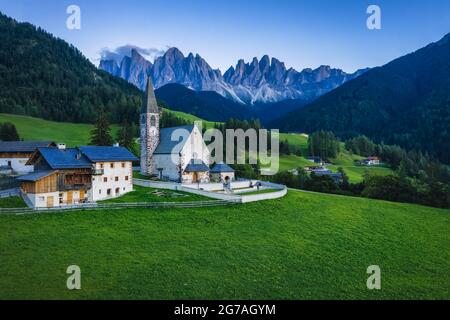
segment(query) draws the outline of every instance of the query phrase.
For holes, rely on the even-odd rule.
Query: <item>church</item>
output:
[[[186,183],[206,183],[210,181],[210,153],[203,139],[203,135],[199,128],[195,125],[166,128],[160,129],[160,112],[154,92],[152,81],[149,76],[147,83],[146,90],[143,100],[143,104],[140,117],[140,135],[141,151],[140,166],[141,174],[156,177],[160,179]]]

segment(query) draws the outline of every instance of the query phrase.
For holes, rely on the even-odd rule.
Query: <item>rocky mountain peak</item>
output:
[[[265,55],[259,60],[256,56],[248,64],[242,59],[238,60],[235,66],[231,66],[223,75],[219,70],[213,70],[207,62],[198,54],[189,53],[186,57],[178,48],[172,47],[166,51],[164,55],[156,58],[153,64],[148,61],[136,50],[131,50],[129,57],[125,55],[119,67],[115,62],[103,59],[100,63],[100,68],[112,74],[123,78],[143,89],[145,88],[146,76],[151,75],[155,88],[159,88],[170,83],[177,83],[197,91],[215,91],[225,97],[230,98],[238,102],[247,104],[273,102],[289,99],[313,99],[331,90],[362,73],[362,70],[354,74],[347,74],[339,69],[333,69],[329,66],[323,65],[314,70],[308,69],[299,72],[292,68],[286,69],[285,64],[276,58]]]

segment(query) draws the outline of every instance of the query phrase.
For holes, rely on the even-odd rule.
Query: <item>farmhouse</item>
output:
[[[31,165],[27,165],[28,160],[36,149],[40,147],[45,147],[56,146],[54,142],[48,141],[0,141],[0,169],[2,172],[22,174],[29,173],[34,171],[34,167]]]
[[[150,77],[148,79],[143,106],[141,111],[140,130],[141,152],[141,174],[153,176],[163,179],[185,183],[205,183],[210,181],[209,171],[210,157],[210,153],[203,139],[202,133],[196,125],[175,127],[160,129],[160,111],[155,97],[152,83]]]
[[[119,196],[133,190],[132,179],[132,162],[139,160],[126,149],[121,147],[91,147],[68,148],[61,147],[39,147],[33,154],[27,163],[35,167],[35,172],[19,177],[18,180],[22,182],[21,189],[26,198],[35,207],[49,207],[70,205],[106,199]]]
[[[358,164],[363,165],[371,166],[376,165],[380,165],[380,159],[377,157],[369,157],[358,161]]]

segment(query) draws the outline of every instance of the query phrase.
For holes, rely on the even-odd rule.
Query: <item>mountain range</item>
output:
[[[124,79],[144,90],[147,75],[151,75],[155,88],[160,88],[167,84],[175,83],[183,85],[192,90],[199,91],[214,91],[226,98],[230,99],[241,104],[253,105],[279,102],[285,100],[300,99],[304,101],[311,101],[348,81],[364,73],[367,69],[359,70],[354,73],[349,74],[339,69],[334,69],[328,66],[321,66],[316,69],[305,69],[299,72],[292,68],[287,69],[284,63],[275,58],[270,59],[266,54],[259,60],[255,57],[250,64],[241,59],[238,61],[235,67],[231,67],[222,75],[220,70],[212,68],[201,56],[190,53],[186,56],[178,49],[173,47],[167,50],[165,54],[155,59],[154,64],[147,60],[134,49],[120,61],[110,60],[101,60],[99,68]]]
[[[442,39],[414,52],[394,60],[384,66],[372,69],[359,77],[346,83],[302,108],[296,110],[271,123],[271,127],[287,131],[313,132],[319,130],[330,130],[342,138],[363,134],[379,142],[400,145],[408,149],[414,149],[430,153],[446,163],[450,163],[450,33]]]

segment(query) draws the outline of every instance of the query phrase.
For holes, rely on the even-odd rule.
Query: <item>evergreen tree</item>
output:
[[[110,132],[110,127],[109,122],[105,113],[101,112],[98,117],[95,124],[95,128],[92,130],[91,135],[91,140],[90,144],[92,145],[99,146],[110,146],[113,144],[113,140],[111,135]]]
[[[19,135],[16,128],[14,124],[10,122],[7,122],[0,124],[0,140],[5,141],[19,141],[20,139]]]
[[[131,150],[132,146],[133,146],[134,134],[132,126],[125,120],[122,124],[118,132],[117,139],[118,143],[122,146],[130,150]]]

